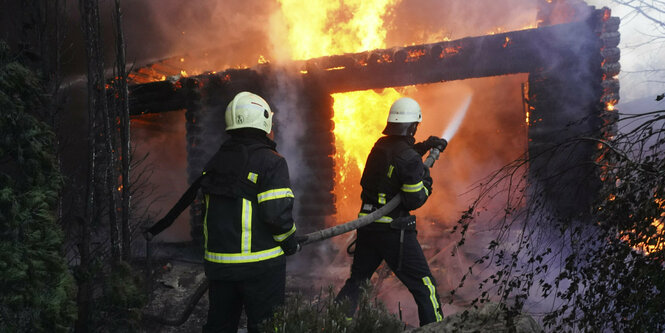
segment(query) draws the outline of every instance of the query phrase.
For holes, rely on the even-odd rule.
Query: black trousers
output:
[[[350,305],[349,317],[353,314],[357,306],[360,290],[360,286],[369,279],[384,259],[389,267],[412,294],[418,307],[419,320],[421,326],[432,322],[439,321],[443,318],[435,280],[432,276],[428,265],[416,236],[416,230],[405,231],[404,238],[401,269],[398,271],[400,231],[392,229],[378,230],[359,229],[357,233],[356,248],[349,278],[337,296],[338,302],[344,298],[348,298]]]
[[[237,332],[240,317],[244,306],[248,322],[248,333],[258,332],[259,325],[262,321],[271,317],[276,307],[284,303],[285,291],[285,275],[286,266],[282,264],[262,270],[262,272],[251,278],[238,281],[214,280],[209,280],[209,307],[207,323],[203,328],[203,332]]]

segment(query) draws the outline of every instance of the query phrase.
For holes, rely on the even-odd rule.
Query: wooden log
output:
[[[551,69],[557,64],[565,63],[578,57],[573,50],[583,49],[583,45],[595,45],[599,38],[585,22],[575,22],[538,28],[429,44],[424,44],[396,49],[381,49],[357,53],[310,59],[302,63],[307,70],[302,73],[296,72],[292,75],[302,75],[305,82],[313,78],[327,92],[332,93],[382,88],[520,73]],[[186,104],[177,88],[177,84],[166,81],[138,85],[131,88],[130,97],[131,114],[137,114],[182,109]],[[214,75],[227,81],[233,81],[240,71],[251,71],[260,76],[255,69],[230,70]],[[604,56],[611,62],[618,60],[618,48],[606,48]],[[611,18],[604,22],[606,32],[614,32],[615,19]],[[615,38],[608,35],[608,43],[615,43]],[[157,75],[154,71],[145,76]]]

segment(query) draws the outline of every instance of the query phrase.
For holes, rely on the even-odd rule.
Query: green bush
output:
[[[403,332],[404,324],[393,314],[389,313],[381,302],[374,298],[370,286],[365,286],[360,296],[358,308],[353,318],[347,318],[346,313],[348,306],[345,302],[339,303],[334,301],[335,296],[331,286],[324,297],[320,295],[314,300],[308,299],[299,293],[287,298],[286,303],[276,311],[272,319],[266,322],[263,328],[264,332],[286,332],[290,333],[321,332],[370,333],[375,332],[380,333]]]
[[[0,122],[0,291],[0,331],[67,331],[75,319],[74,284],[61,253],[63,234],[56,222],[55,212],[58,194],[62,181],[53,152],[53,132],[44,124],[28,113],[40,107],[43,92],[35,75],[10,57],[7,45],[0,41]]]
[[[138,330],[140,326],[141,316],[141,310],[147,300],[144,284],[143,280],[140,275],[141,271],[134,268],[128,263],[123,261],[119,261],[112,266],[108,272],[104,273],[103,290],[102,297],[95,301],[95,312],[93,320],[96,326],[100,331],[119,332],[133,332]]]

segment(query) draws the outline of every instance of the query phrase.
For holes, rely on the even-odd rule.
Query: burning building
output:
[[[435,32],[425,38],[407,27],[397,32],[402,39],[414,38],[409,46],[387,47],[385,31],[346,48],[336,46],[330,41],[343,42],[345,27],[339,27],[340,33],[319,40],[301,37],[291,48],[301,51],[287,60],[270,61],[261,55],[255,65],[217,69],[213,50],[167,58],[136,69],[130,75],[130,111],[134,117],[133,126],[145,128],[159,116],[184,128],[170,134],[186,153],[182,168],[190,182],[198,176],[205,164],[225,138],[224,108],[237,92],[248,90],[266,97],[275,113],[275,133],[278,149],[288,160],[296,202],[296,217],[299,233],[307,233],[355,218],[359,208],[359,181],[366,157],[384,126],[389,105],[403,94],[413,97],[423,105],[423,119],[417,139],[440,134],[458,106],[471,98],[470,110],[458,134],[433,168],[434,191],[426,206],[417,211],[424,249],[430,259],[440,252],[449,252],[439,236],[454,224],[466,204],[463,195],[478,180],[524,153],[534,156],[552,155],[530,163],[530,180],[546,191],[553,208],[564,213],[576,212],[593,198],[600,177],[593,161],[603,154],[594,143],[582,143],[561,154],[552,154],[551,148],[567,139],[582,136],[610,139],[617,130],[610,125],[617,116],[619,59],[619,21],[607,8],[597,9],[575,0],[535,1],[529,16],[508,28],[495,28],[485,33],[469,33],[455,39]],[[190,212],[190,233],[196,244],[202,237],[199,204],[194,204]],[[442,278],[445,268],[432,266],[433,273],[443,286],[455,283]],[[381,31],[379,23],[370,20],[358,23]],[[282,1],[282,11],[294,10],[287,1]],[[292,30],[298,30],[298,22],[290,22]],[[395,6],[384,1],[378,7]]]
[[[184,64],[192,55],[162,60],[134,70],[131,74],[130,111],[136,119],[155,113],[184,110],[186,126],[187,172],[190,182],[199,174],[205,163],[224,139],[224,107],[238,91],[248,90],[266,96],[276,111],[276,138],[281,147],[287,147],[294,190],[297,196],[296,215],[302,223],[300,231],[309,232],[353,217],[357,208],[358,182],[364,159],[383,126],[387,105],[404,93],[424,96],[425,108],[440,108],[443,103],[454,105],[465,91],[444,101],[437,101],[432,84],[480,78],[520,76],[509,80],[513,91],[519,90],[522,104],[516,114],[520,122],[496,129],[521,140],[530,155],[546,154],[553,144],[575,136],[611,137],[616,129],[606,126],[617,115],[612,106],[618,102],[619,19],[611,16],[608,8],[598,9],[572,1],[548,1],[539,5],[535,24],[524,29],[402,47],[382,48],[361,52],[330,55],[278,64],[271,63],[262,57],[256,66],[205,72],[188,76]],[[558,186],[544,186],[560,211],[574,211],[577,204],[594,195],[594,167],[574,172],[561,172],[598,156],[597,146],[587,144],[578,146],[566,160],[542,159],[549,162],[529,166],[533,178]],[[192,238],[201,238],[200,209],[195,205],[192,211]],[[496,107],[474,102],[471,107],[491,114]],[[476,133],[491,146],[495,133]],[[446,115],[431,115],[443,124]],[[461,152],[451,149],[451,159]],[[201,54],[201,58],[211,57],[210,52]],[[374,127],[369,134],[364,134],[367,127]],[[432,132],[442,129],[433,125]]]

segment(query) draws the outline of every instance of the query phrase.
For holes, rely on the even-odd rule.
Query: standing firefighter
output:
[[[208,163],[201,175],[167,216],[146,232],[149,238],[165,229],[194,198],[199,187],[204,195],[204,209],[205,273],[209,280],[209,304],[208,321],[203,328],[203,332],[236,332],[243,307],[247,315],[249,332],[257,332],[260,322],[271,317],[276,306],[283,304],[285,295],[285,256],[296,253],[300,246],[295,239],[296,227],[292,217],[294,196],[291,190],[286,160],[274,150],[276,145],[267,135],[271,132],[273,114],[265,100],[253,93],[241,92],[229,103],[225,114],[226,130],[230,137]]]
[[[386,136],[379,138],[369,154],[361,180],[362,191],[361,195],[362,205],[359,216],[367,215],[385,204],[397,195],[401,195],[401,203],[397,208],[366,226],[358,229],[355,253],[350,276],[337,296],[338,302],[347,297],[350,303],[349,317],[355,312],[361,284],[369,279],[384,259],[391,269],[412,294],[418,307],[420,326],[443,319],[435,282],[416,236],[415,219],[409,212],[422,206],[432,192],[432,179],[429,173],[429,168],[423,164],[422,157],[429,149],[436,148],[442,151],[447,145],[446,140],[432,136],[423,142],[415,144],[414,135],[422,118],[421,109],[417,102],[411,98],[403,97],[394,102],[390,109],[386,127],[383,132]]]

